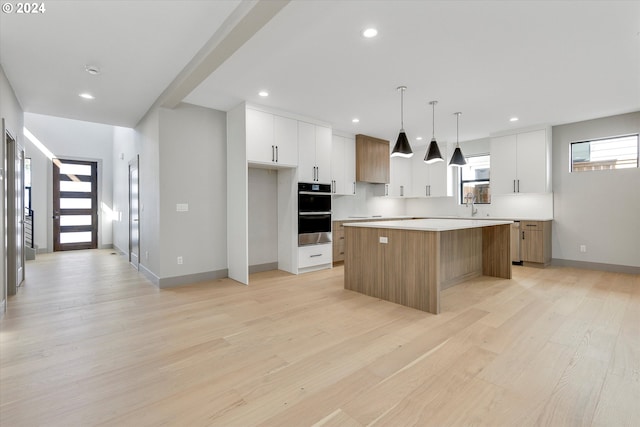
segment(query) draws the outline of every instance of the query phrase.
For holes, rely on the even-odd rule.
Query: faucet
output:
[[[475,216],[478,212],[477,208],[475,208],[474,203],[476,199],[476,197],[474,193],[470,192],[466,194],[465,199],[465,206],[469,207],[469,199],[471,203],[471,212],[472,216]]]

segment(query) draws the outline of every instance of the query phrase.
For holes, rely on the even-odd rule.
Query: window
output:
[[[491,203],[490,186],[490,155],[467,156],[467,164],[460,168],[460,204],[464,203],[471,202],[470,198],[475,197],[474,203],[479,204],[487,204]]]
[[[594,140],[571,143],[571,172],[582,171],[619,169],[628,168],[638,168],[638,134],[625,136]]]

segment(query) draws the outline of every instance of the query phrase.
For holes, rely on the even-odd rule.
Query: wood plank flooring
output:
[[[119,256],[103,250],[43,254],[27,264],[27,281],[8,302],[8,311],[0,322],[0,426],[443,426],[474,425],[499,426],[636,426],[640,424],[640,276],[558,267],[541,268],[513,267],[513,280],[481,277],[443,291],[441,315],[434,315],[342,289],[343,267],[297,276],[271,271],[253,275],[248,288],[227,279],[166,290],[157,290]]]

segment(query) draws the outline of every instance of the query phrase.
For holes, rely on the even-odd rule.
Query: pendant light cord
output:
[[[401,94],[401,130],[404,131],[403,116],[403,100],[404,92],[405,88],[403,87],[400,88]]]
[[[432,109],[432,139],[435,139],[435,104],[438,102],[436,101],[432,101],[431,103],[433,108]]]

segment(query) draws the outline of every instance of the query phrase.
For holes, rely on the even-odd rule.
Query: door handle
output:
[[[276,161],[275,160],[275,152],[274,147],[276,146],[272,145],[272,162]]]
[[[275,146],[275,161],[278,162],[279,160],[278,150],[278,146]]]

